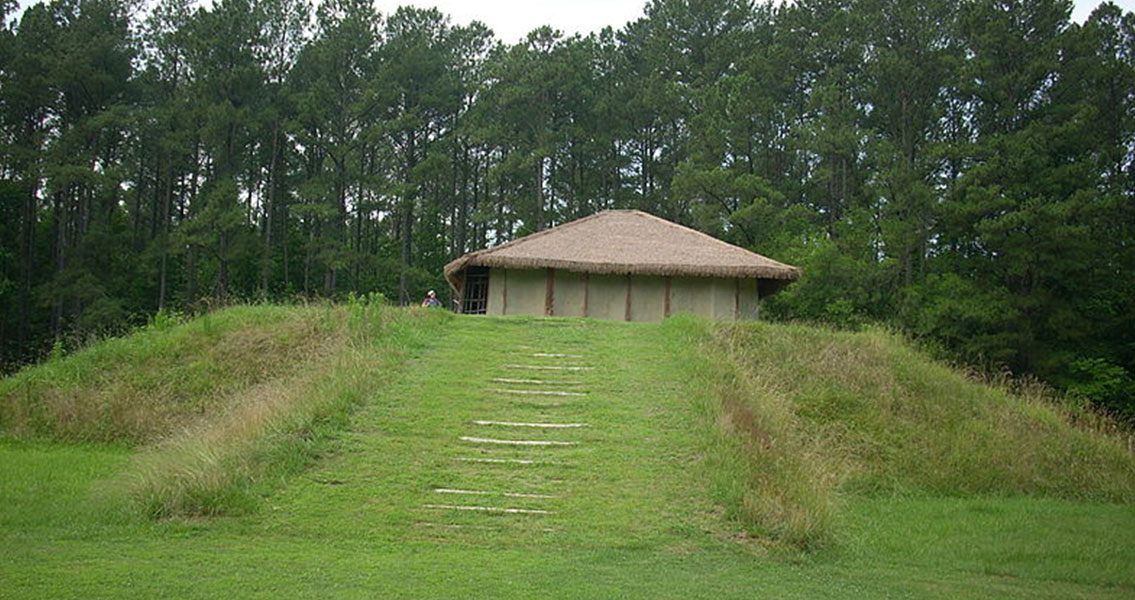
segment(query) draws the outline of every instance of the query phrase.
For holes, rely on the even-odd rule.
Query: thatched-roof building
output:
[[[657,321],[682,311],[720,320],[756,318],[760,300],[799,278],[800,270],[638,210],[606,211],[456,259],[446,266],[443,273],[460,298],[460,312],[498,315],[509,314],[600,318],[633,321]]]

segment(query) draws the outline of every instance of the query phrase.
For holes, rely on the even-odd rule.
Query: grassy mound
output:
[[[1076,407],[1057,404],[1040,390],[1015,393],[974,382],[920,354],[897,336],[876,329],[860,333],[835,332],[813,327],[764,323],[710,324],[678,321],[706,360],[698,377],[711,392],[708,410],[717,425],[711,460],[715,461],[716,489],[734,518],[751,525],[753,532],[807,547],[831,541],[841,499],[849,495],[925,494],[938,496],[1013,495],[1045,496],[1094,501],[1125,502],[1135,501],[1135,459],[1119,440],[1085,425],[1095,417]]]
[[[343,424],[349,411],[394,370],[431,327],[446,318],[437,311],[403,311],[365,300],[345,306],[240,306],[208,314],[184,324],[151,327],[127,337],[107,340],[79,353],[30,368],[0,382],[0,431],[16,437],[117,443],[140,448],[131,466],[108,487],[111,497],[124,492],[136,509],[153,516],[230,514],[251,508],[258,493],[282,475],[306,466]]]
[[[166,324],[148,327],[129,336],[105,340],[71,356],[62,357],[28,368],[0,382],[0,429],[21,436],[36,436],[75,441],[118,442],[133,445],[161,440],[188,423],[221,411],[240,401],[242,393],[256,385],[288,374],[298,365],[310,363],[340,351],[344,343],[342,317],[328,307],[240,306],[208,314],[181,325]]]

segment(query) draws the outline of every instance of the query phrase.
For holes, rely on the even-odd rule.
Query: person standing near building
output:
[[[426,307],[441,307],[441,303],[437,298],[434,290],[430,290],[426,296],[423,300],[421,306]]]

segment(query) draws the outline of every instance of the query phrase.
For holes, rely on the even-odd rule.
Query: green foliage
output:
[[[150,316],[147,323],[147,328],[162,331],[170,329],[185,322],[187,318],[180,312],[162,309]]]
[[[802,269],[802,276],[799,281],[771,298],[767,306],[769,314],[776,318],[791,318],[823,322],[846,328],[856,328],[871,320],[887,318],[886,309],[890,303],[881,284],[885,275],[883,266],[873,261],[856,258],[841,251],[838,243],[821,238],[808,246],[801,248],[790,261]]]
[[[1127,370],[1105,359],[1099,358],[1081,358],[1071,362],[1067,370],[1067,379],[1062,383],[1069,393],[1090,400],[1095,400],[1118,415],[1128,419],[1135,418],[1135,380]]]
[[[127,0],[58,0],[28,7],[0,36],[0,279],[0,366],[32,363],[62,338],[70,348],[139,325],[161,309],[193,314],[214,301],[332,298],[376,291],[407,305],[431,288],[448,293],[440,269],[458,255],[610,208],[640,208],[803,268],[804,278],[772,300],[768,314],[854,328],[880,321],[927,340],[958,359],[1070,386],[1118,412],[1132,412],[1130,396],[1096,385],[1074,361],[1095,358],[1133,374],[1135,354],[1125,332],[1135,329],[1135,208],[1131,158],[1135,145],[1135,16],[1108,2],[1081,25],[1070,23],[1067,0],[1032,0],[1008,10],[1000,0],[827,0],[773,4],[732,0],[655,0],[622,29],[575,37],[541,26],[516,44],[503,44],[482,24],[457,25],[439,11],[404,7],[383,16],[362,0],[227,0],[200,7],[186,0],[161,0],[144,19]]]

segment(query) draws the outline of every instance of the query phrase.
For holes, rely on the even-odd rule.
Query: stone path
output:
[[[526,396],[583,399],[591,393],[582,380],[562,378],[557,372],[594,372],[596,368],[585,354],[544,347],[537,351],[526,343],[503,350],[515,360],[485,367],[488,373],[505,373],[516,370],[548,372],[547,377],[534,376],[522,378],[490,376],[475,384],[493,399],[479,419],[470,420],[452,442],[453,446],[476,456],[456,456],[454,462],[462,466],[448,476],[459,481],[470,463],[481,465],[481,479],[486,489],[434,488],[432,493],[469,497],[471,502],[460,504],[439,504],[424,497],[422,508],[449,516],[453,513],[481,513],[490,519],[494,516],[509,515],[521,518],[557,514],[556,504],[548,501],[562,498],[563,494],[549,493],[542,488],[515,490],[508,469],[529,469],[528,477],[534,486],[564,483],[550,474],[541,472],[540,468],[573,466],[572,457],[555,454],[561,448],[582,446],[585,442],[571,435],[572,431],[590,427],[586,422],[548,422],[547,408],[553,406],[559,409],[558,416],[582,416],[587,414],[586,399],[569,403],[517,405],[509,396]],[[507,439],[485,436],[490,430],[555,431],[558,437],[533,439],[512,435]],[[441,524],[431,521],[421,521],[422,526],[435,527]],[[527,502],[522,505],[514,504],[519,498]],[[507,383],[508,388],[494,386]],[[502,454],[499,447],[508,448]],[[524,449],[518,454],[515,448]]]
[[[697,480],[687,475],[698,458],[688,419],[694,418],[660,329],[651,325],[581,321],[553,321],[462,317],[455,320],[387,386],[365,401],[353,418],[339,450],[273,500],[265,528],[293,535],[325,536],[335,527],[338,535],[372,539],[381,544],[432,543],[510,547],[536,546],[593,547],[678,539],[689,515],[711,514],[711,508],[689,510],[690,498],[706,498],[704,491],[690,490]]]

